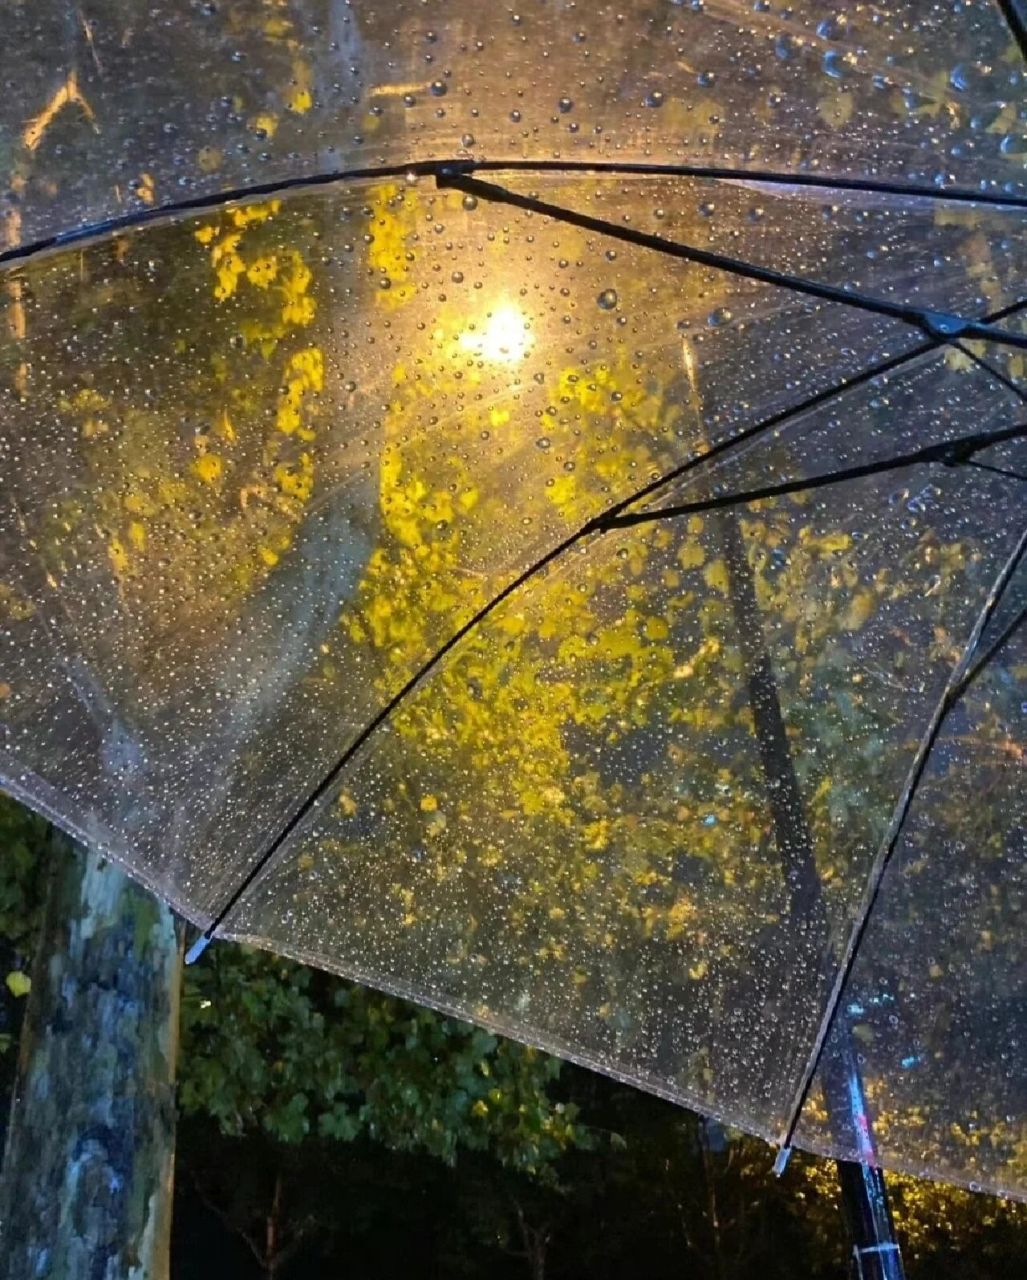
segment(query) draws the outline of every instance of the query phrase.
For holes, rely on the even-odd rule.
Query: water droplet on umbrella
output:
[[[658,90],[653,90],[647,94],[644,100],[644,106],[651,108],[658,108],[662,106],[664,101],[664,94]]]
[[[617,292],[611,288],[602,290],[597,298],[597,302],[600,308],[604,310],[612,310],[617,306],[618,298]]]
[[[445,96],[447,92],[447,86],[444,81],[436,80],[431,83],[430,88],[430,92],[432,96],[439,97]]]
[[[824,54],[822,61],[822,68],[827,75],[835,79],[842,79],[845,71],[845,59],[843,55],[834,49]]]
[[[573,102],[570,98],[565,96],[560,98],[557,105],[560,113],[565,114],[571,111],[573,107]]]
[[[725,307],[714,309],[707,317],[707,325],[710,327],[720,327],[730,322],[732,318],[732,314],[730,310]]]
[[[816,33],[820,38],[828,40],[838,40],[843,38],[847,33],[848,20],[844,14],[837,14],[826,18],[822,19],[816,28]]]

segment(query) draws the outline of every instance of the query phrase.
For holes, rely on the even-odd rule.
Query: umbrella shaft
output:
[[[853,1280],[904,1280],[904,1270],[890,1210],[883,1171],[857,1162],[838,1161],[837,1165],[844,1213],[852,1242],[850,1274]]]

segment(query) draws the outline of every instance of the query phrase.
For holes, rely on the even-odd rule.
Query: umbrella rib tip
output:
[[[778,1151],[773,1166],[773,1174],[778,1177],[782,1176],[786,1169],[792,1153],[792,1147],[789,1145],[782,1145]]]
[[[199,935],[187,952],[184,958],[185,965],[192,965],[200,958],[212,940],[212,934],[205,932]]]

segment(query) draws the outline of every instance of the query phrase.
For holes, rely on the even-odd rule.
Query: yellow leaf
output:
[[[834,128],[843,128],[849,121],[853,113],[854,105],[853,94],[840,90],[819,101],[817,108],[818,113],[827,125]]]
[[[312,105],[312,97],[308,89],[295,89],[287,98],[287,108],[294,113],[301,114],[308,112]]]
[[[31,979],[23,972],[15,969],[6,975],[6,986],[13,996],[19,998],[27,995],[31,989]]]
[[[227,410],[224,410],[215,428],[219,435],[229,442],[233,442],[237,439],[237,434],[228,414]]]
[[[251,119],[250,124],[251,130],[256,133],[261,133],[272,138],[277,130],[278,124],[277,118],[268,113],[263,113]]]
[[[255,287],[266,290],[278,275],[278,261],[274,255],[268,255],[255,259],[246,269],[247,278]]]
[[[198,149],[197,158],[198,166],[203,173],[213,173],[220,167],[223,161],[223,152],[216,148],[206,145]],[[200,241],[205,243],[208,241]]]
[[[129,569],[129,557],[123,543],[115,536],[110,542],[108,548],[108,555],[115,573],[119,577],[123,576]]]
[[[223,474],[223,461],[218,454],[206,453],[194,461],[192,465],[193,472],[206,484],[211,485],[216,484]]]
[[[823,535],[816,542],[817,548],[826,553],[837,553],[849,550],[852,545],[852,539],[850,534],[842,532],[836,532]]]
[[[683,569],[697,568],[703,564],[705,559],[705,551],[701,545],[696,541],[684,544],[677,553],[677,559]]]
[[[703,578],[709,588],[726,595],[729,588],[729,576],[725,560],[720,558],[707,565],[703,572]]]
[[[842,626],[848,630],[857,630],[862,627],[873,613],[875,601],[875,597],[872,591],[860,591],[853,597],[842,620]]]
[[[435,796],[429,794],[421,798],[420,805],[421,812],[435,812],[438,808],[438,801]]]

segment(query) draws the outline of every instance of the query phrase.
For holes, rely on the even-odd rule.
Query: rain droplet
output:
[[[644,100],[644,105],[649,108],[658,108],[662,106],[664,101],[664,95],[662,91],[654,90],[647,94]]]
[[[463,209],[467,211],[474,211],[478,206],[478,201],[476,197],[470,194],[463,195],[462,204]]]
[[[611,288],[602,290],[597,298],[598,305],[601,309],[609,311],[616,308],[618,301],[618,296],[616,291]]]
[[[707,325],[710,327],[720,327],[729,323],[732,318],[732,314],[730,310],[725,307],[714,309],[707,317]]]
[[[822,64],[823,71],[832,78],[839,80],[843,78],[845,70],[845,60],[843,55],[834,49],[824,54]]]
[[[573,102],[570,98],[565,96],[560,98],[557,105],[561,114],[565,114],[569,112],[573,109]]]
[[[960,63],[950,72],[949,81],[952,88],[958,92],[978,91],[982,89],[991,73],[991,69],[987,64],[977,63]]]
[[[444,81],[436,80],[431,83],[430,88],[430,92],[432,96],[439,97],[445,96],[447,92],[447,86]]]
[[[848,24],[846,16],[842,14],[837,14],[821,20],[816,29],[816,33],[821,39],[830,40],[841,40],[847,33]]]

